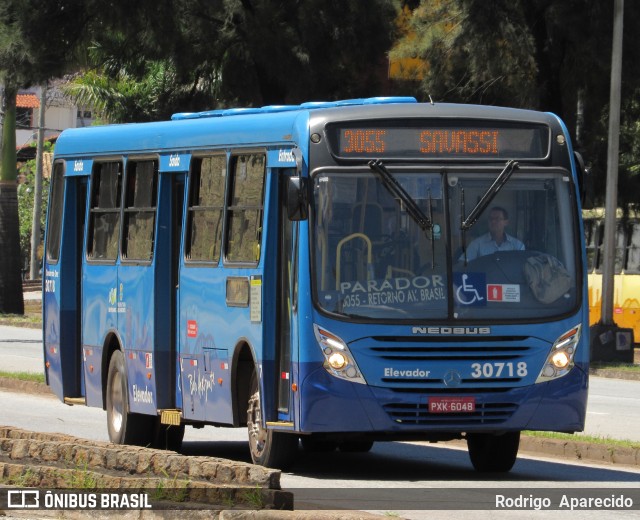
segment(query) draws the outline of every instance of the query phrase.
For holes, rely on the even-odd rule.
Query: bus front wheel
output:
[[[520,435],[520,431],[515,432],[508,432],[501,435],[481,433],[470,433],[466,435],[467,440],[468,450],[471,461],[475,469],[480,472],[506,472],[510,471],[516,460],[519,447]]]
[[[247,416],[247,425],[251,457],[254,464],[272,468],[284,469],[292,463],[298,447],[298,437],[293,434],[284,433],[266,429],[262,422],[261,399],[257,375],[255,370],[251,377]]]
[[[155,417],[131,413],[129,405],[127,376],[124,355],[120,350],[115,350],[112,355],[110,360],[107,379],[106,394],[107,421],[109,437],[112,442],[117,444],[138,445],[143,446],[149,444],[152,440],[150,432],[153,433],[153,424]]]

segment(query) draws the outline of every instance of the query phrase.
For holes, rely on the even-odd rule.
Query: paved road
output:
[[[0,370],[8,372],[18,372],[43,373],[44,368],[42,340],[42,330],[26,328],[4,326],[0,325]]]

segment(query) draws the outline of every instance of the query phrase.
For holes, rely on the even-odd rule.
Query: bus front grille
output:
[[[401,342],[395,339],[390,342],[388,338],[382,339],[374,338],[376,343],[368,345],[368,350],[377,357],[390,361],[446,361],[481,360],[504,361],[517,359],[526,355],[531,349],[530,345],[501,341],[478,343],[459,339],[455,342],[441,342],[428,344],[423,341],[419,343]]]
[[[462,413],[430,413],[427,404],[409,404],[390,403],[383,406],[385,411],[393,421],[399,424],[413,425],[450,426],[467,426],[493,424],[499,424],[508,420],[517,409],[517,403],[477,403],[474,412]]]

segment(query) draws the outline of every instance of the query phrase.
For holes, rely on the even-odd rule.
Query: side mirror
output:
[[[292,221],[300,221],[308,219],[308,207],[309,203],[308,190],[308,179],[298,176],[296,176],[287,178],[286,197],[287,217]]]

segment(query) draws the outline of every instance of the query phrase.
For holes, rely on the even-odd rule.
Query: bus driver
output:
[[[492,254],[499,251],[521,251],[525,249],[524,244],[516,238],[506,233],[505,229],[508,224],[508,212],[503,207],[495,206],[489,212],[488,226],[490,231],[473,240],[467,248],[466,253],[467,262],[473,260],[482,256]],[[464,255],[459,260],[464,260]]]

